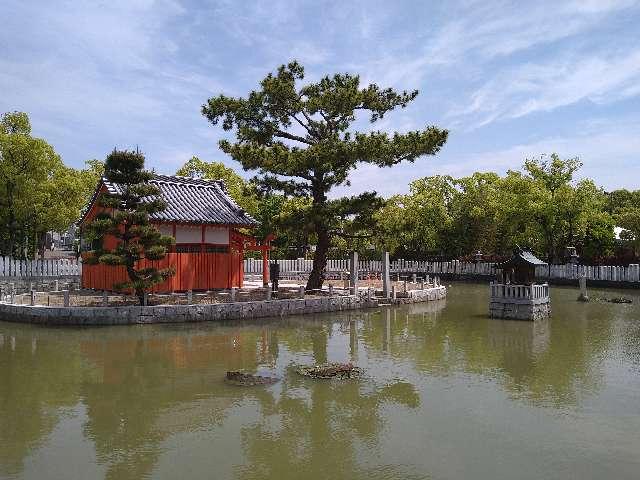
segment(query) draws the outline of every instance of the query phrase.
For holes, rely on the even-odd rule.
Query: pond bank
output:
[[[211,304],[151,306],[87,307],[55,307],[23,305],[0,303],[0,320],[12,322],[48,325],[85,325],[89,326],[167,323],[180,323],[276,317],[372,308],[385,304],[401,304],[433,301],[446,298],[446,287],[438,286],[418,291],[414,290],[409,298],[388,299],[358,295],[340,296],[326,296],[310,298],[253,301]]]

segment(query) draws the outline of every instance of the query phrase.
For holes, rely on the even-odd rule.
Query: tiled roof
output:
[[[547,263],[543,261],[538,258],[530,251],[521,249],[517,249],[511,259],[510,259],[498,265],[503,268],[512,266],[518,263],[525,263],[533,266],[540,265],[547,265]]]
[[[159,175],[154,175],[153,179],[148,182],[160,188],[160,195],[167,204],[167,208],[163,211],[151,214],[150,219],[159,221],[207,224],[226,224],[251,227],[259,224],[252,217],[239,206],[235,202],[228,194],[223,181],[217,180],[194,179],[187,177]],[[121,186],[110,182],[103,178],[102,182],[110,192],[116,194],[122,192]],[[98,197],[96,193],[91,203]]]

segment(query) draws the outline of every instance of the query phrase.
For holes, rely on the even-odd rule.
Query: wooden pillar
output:
[[[268,249],[268,245],[264,245],[262,250],[262,254],[263,282],[263,287],[268,287],[269,281]]]

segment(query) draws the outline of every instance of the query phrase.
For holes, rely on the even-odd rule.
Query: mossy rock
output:
[[[271,377],[255,375],[246,373],[241,371],[228,371],[226,375],[226,382],[234,385],[241,386],[247,386],[270,385],[275,383],[279,381],[279,378],[275,377]]]
[[[321,379],[331,379],[335,378],[342,379],[347,379],[358,378],[362,376],[363,370],[350,364],[338,363],[327,363],[323,364],[308,366],[298,366],[296,369],[297,373],[304,376]]]

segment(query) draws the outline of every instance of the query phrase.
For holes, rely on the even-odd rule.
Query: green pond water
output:
[[[487,319],[488,286],[453,284],[445,302],[337,314],[224,324],[156,325],[75,329],[38,327],[0,322],[0,478],[7,479],[407,479],[640,479],[640,293],[590,290],[591,295],[631,297],[635,304],[577,303],[577,289],[552,287],[553,318],[536,323]],[[346,381],[325,381],[298,376],[292,365],[327,361],[352,362],[365,370],[365,378]],[[237,369],[280,376],[283,380],[270,386],[240,387],[224,383],[225,371]]]

